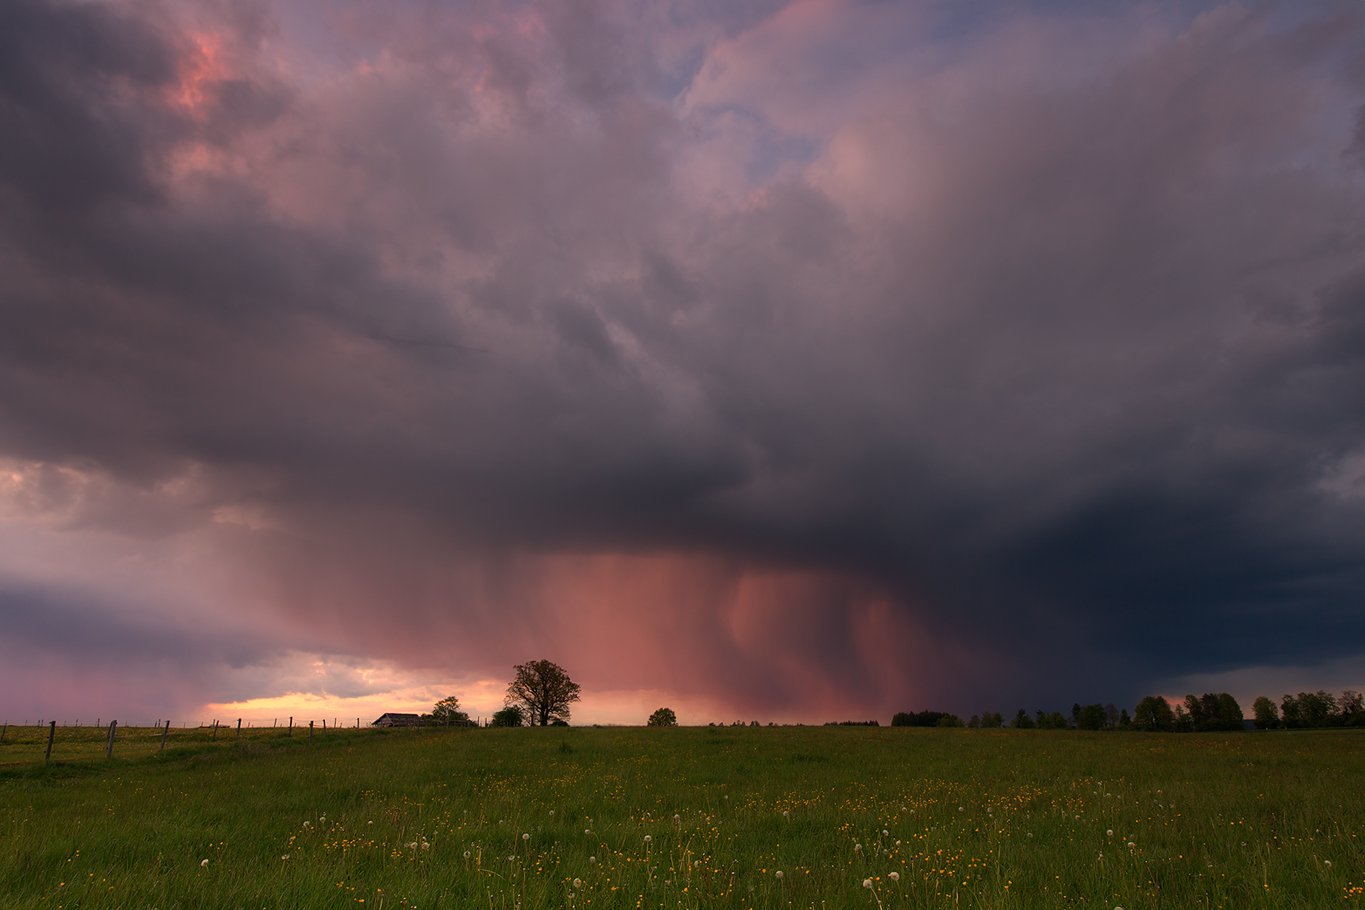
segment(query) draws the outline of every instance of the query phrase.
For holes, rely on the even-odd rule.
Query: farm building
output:
[[[376,727],[391,727],[422,726],[422,721],[420,715],[408,713],[390,713],[384,714],[371,724]]]

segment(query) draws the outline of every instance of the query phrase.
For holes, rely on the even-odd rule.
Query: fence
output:
[[[169,748],[210,743],[248,743],[299,737],[311,744],[315,737],[333,739],[375,729],[356,718],[354,725],[340,725],[337,719],[303,722],[290,718],[277,719],[272,725],[258,725],[238,719],[233,723],[212,722],[176,727],[168,720],[149,725],[125,725],[113,720],[104,725],[102,717],[94,725],[60,724],[56,721],[18,724],[0,722],[0,765],[75,759],[146,756]]]

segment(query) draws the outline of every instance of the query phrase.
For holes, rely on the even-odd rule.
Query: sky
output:
[[[1190,3],[621,0],[6,0],[0,10],[0,708],[6,722],[368,720],[455,694],[476,717],[498,710],[514,664],[550,658],[583,686],[575,723],[638,723],[670,705],[682,722],[888,720],[897,711],[1030,711],[1216,690],[1254,696],[1365,686],[1365,5],[1355,1]]]

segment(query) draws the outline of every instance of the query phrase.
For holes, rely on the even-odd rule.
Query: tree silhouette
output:
[[[580,686],[572,681],[564,669],[547,659],[514,666],[517,675],[509,685],[505,699],[505,705],[523,707],[531,725],[547,726],[553,721],[567,723],[570,715],[569,704],[580,699]]]

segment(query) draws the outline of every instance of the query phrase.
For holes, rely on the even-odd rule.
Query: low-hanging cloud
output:
[[[302,4],[186,5],[154,22],[133,6],[21,0],[0,10],[0,453],[5,535],[30,541],[26,555],[0,560],[6,643],[48,641],[44,628],[78,614],[121,631],[67,640],[66,661],[127,638],[127,668],[159,640],[130,617],[154,614],[186,642],[241,640],[237,667],[270,666],[286,653],[330,654],[464,677],[543,655],[565,664],[588,689],[655,689],[793,720],[939,706],[965,711],[1132,698],[1176,678],[1361,659],[1365,432],[1365,57],[1365,14],[1349,4],[1143,7],[1115,16],[1057,6],[973,21],[946,6],[808,2],[716,14],[704,5],[554,2],[401,11],[360,3],[328,17]],[[273,670],[240,684],[206,673],[188,687],[206,703],[280,694]],[[72,603],[62,559],[108,574],[117,597]],[[169,578],[194,593],[192,610],[149,591]]]

